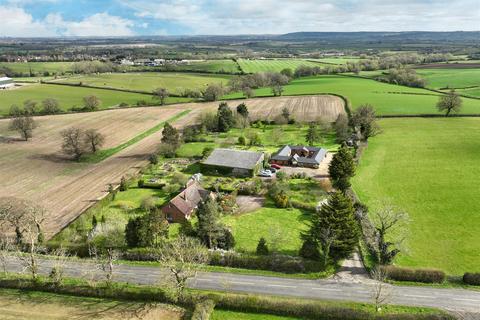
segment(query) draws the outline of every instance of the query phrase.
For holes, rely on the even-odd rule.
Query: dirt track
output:
[[[63,157],[59,151],[61,143],[60,131],[73,125],[85,128],[96,128],[107,136],[105,148],[110,148],[128,140],[142,132],[186,109],[192,109],[191,113],[176,122],[177,127],[192,123],[202,111],[216,109],[218,102],[199,104],[181,104],[173,106],[153,108],[137,108],[105,111],[99,112],[38,117],[39,128],[35,132],[34,138],[30,141],[26,142],[16,140],[17,134],[7,130],[9,120],[0,120],[0,196],[14,196],[32,200],[44,206],[49,213],[45,229],[48,237],[57,232],[76,218],[86,209],[105,194],[110,183],[118,183],[123,175],[137,172],[145,164],[148,157],[156,148],[161,138],[160,132],[151,135],[105,160],[96,164],[75,163]],[[285,106],[291,110],[291,114],[298,120],[316,120],[320,114],[333,122],[339,113],[344,113],[342,100],[336,97],[319,96],[315,97],[268,98],[245,100],[253,117],[269,117],[280,113]],[[229,105],[234,107],[241,101],[229,101]]]

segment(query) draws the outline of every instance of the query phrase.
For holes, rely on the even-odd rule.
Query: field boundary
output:
[[[92,163],[97,163],[104,160],[109,157],[138,142],[163,128],[164,124],[168,122],[172,122],[177,120],[183,117],[193,110],[187,109],[172,117],[139,134],[133,138],[115,147],[109,149],[101,150],[94,154],[89,155],[82,159],[81,158],[81,162]]]

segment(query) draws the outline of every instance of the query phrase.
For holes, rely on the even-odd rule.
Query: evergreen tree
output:
[[[321,136],[316,124],[315,123],[311,123],[309,126],[309,127],[306,134],[306,142],[307,142],[309,146],[314,146],[314,144],[320,140]]]
[[[223,102],[219,104],[219,107],[217,112],[218,126],[218,130],[221,132],[228,132],[234,124],[235,122],[232,110],[229,108],[227,103]]]
[[[241,104],[237,106],[237,113],[241,115],[242,117],[247,118],[249,114],[248,108],[247,107],[245,103],[241,103]]]
[[[350,179],[355,173],[355,167],[352,155],[348,148],[343,145],[333,157],[330,163],[329,168],[329,174],[331,178],[333,187],[345,193],[350,186]]]
[[[258,243],[256,250],[257,255],[267,255],[269,254],[269,250],[265,239],[264,237],[261,237]]]
[[[142,234],[141,235],[142,225],[142,217],[138,217],[134,218],[130,218],[125,228],[125,238],[126,242],[129,247],[136,247],[140,246]]]
[[[180,143],[180,136],[178,130],[171,125],[167,122],[166,122],[164,126],[164,128],[162,132],[162,136],[161,141],[162,143],[177,147]]]
[[[197,214],[198,220],[196,234],[208,248],[219,248],[227,250],[234,246],[234,241],[233,236],[231,233],[220,221],[221,210],[219,204],[213,199],[208,199],[207,201],[200,204],[197,210]]]
[[[95,215],[93,215],[92,218],[92,228],[94,229],[97,225],[97,220]]]
[[[316,244],[317,248],[322,246],[325,236],[325,230],[329,230],[330,233],[336,235],[329,246],[330,256],[336,260],[348,257],[354,250],[358,243],[359,235],[359,228],[354,216],[354,210],[351,200],[346,196],[340,192],[335,192],[330,198],[327,204],[324,204],[320,210],[312,214],[311,218],[310,229],[303,237],[309,240]]]

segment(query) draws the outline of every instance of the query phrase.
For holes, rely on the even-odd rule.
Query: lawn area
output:
[[[184,309],[175,306],[157,303],[144,303],[119,301],[104,299],[71,296],[40,292],[6,289],[0,289],[0,318],[6,320],[12,320],[17,319],[30,320],[45,319],[43,320],[64,319],[100,319],[104,320],[125,319],[149,319],[180,320],[185,313]]]
[[[257,59],[249,60],[251,59],[238,59],[238,63],[243,71],[246,73],[271,72],[279,72],[286,68],[290,68],[293,72],[300,66],[318,67],[325,66],[320,63],[314,62],[304,59],[267,59],[263,60]]]
[[[213,320],[294,320],[299,318],[280,316],[265,314],[248,313],[232,311],[222,310],[214,310],[214,311],[210,319]]]
[[[199,90],[205,89],[209,84],[216,83],[221,83],[226,84],[230,76],[226,75],[217,75],[194,73],[178,73],[156,72],[144,72],[142,73],[106,73],[95,75],[87,75],[73,76],[66,79],[62,79],[56,80],[56,82],[77,84],[81,82],[82,84],[100,87],[134,90],[150,92],[159,87],[168,89],[170,93],[178,94],[182,94],[186,89]]]
[[[284,95],[301,95],[331,93],[342,95],[348,99],[353,109],[363,104],[368,103],[373,105],[376,109],[378,114],[383,115],[422,114],[437,114],[436,105],[438,100],[439,94],[424,89],[412,88],[396,85],[384,83],[373,80],[356,77],[351,77],[336,75],[324,75],[322,76],[301,78],[294,80],[289,84],[284,87]],[[480,100],[463,98],[463,106],[462,113],[473,113],[480,114]],[[256,96],[272,96],[270,87],[256,90]],[[242,93],[237,93],[226,96],[226,98],[238,98],[242,97]]]
[[[139,101],[144,101],[150,104],[157,103],[150,95],[134,93],[122,92],[110,90],[86,88],[66,86],[42,84],[33,84],[10,90],[0,90],[0,115],[6,115],[13,104],[22,105],[25,100],[33,100],[39,103],[46,98],[56,98],[59,102],[62,110],[68,110],[73,107],[83,107],[83,97],[91,95],[96,95],[102,102],[100,108],[103,109],[118,105],[123,102],[133,106]],[[176,98],[172,97],[167,99],[167,103],[182,102],[186,102],[190,99],[184,98]]]
[[[70,72],[72,69],[73,62],[0,62],[0,66],[8,67],[10,69],[14,72],[24,74],[24,76],[28,76],[30,73],[30,71],[42,75],[46,71],[50,73],[58,73],[60,74],[66,72]]]
[[[380,121],[383,132],[370,140],[353,180],[353,186],[360,198],[364,202],[373,210],[378,205],[377,201],[387,200],[400,207],[409,213],[411,221],[406,244],[407,251],[399,256],[396,263],[402,266],[439,268],[450,274],[460,275],[467,271],[478,272],[480,263],[480,244],[478,236],[480,232],[480,190],[478,186],[480,150],[480,118],[472,118],[431,119],[424,118],[410,119],[385,119]]]
[[[235,246],[235,250],[242,252],[255,253],[258,242],[261,237],[265,238],[270,249],[282,253],[296,256],[301,246],[300,232],[307,230],[308,214],[297,209],[284,209],[276,208],[271,205],[267,204],[267,206],[253,212],[239,215],[224,216],[223,220],[225,224],[231,227],[236,242]]]
[[[427,87],[435,89],[456,88],[464,88],[474,86],[480,87],[480,68],[477,69],[473,68],[464,69],[456,68],[452,68],[448,69],[416,69],[415,71],[420,75],[427,80]]]

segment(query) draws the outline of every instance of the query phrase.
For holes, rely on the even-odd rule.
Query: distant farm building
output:
[[[13,79],[6,77],[0,77],[0,89],[6,89],[11,88],[15,86]]]
[[[219,148],[214,150],[208,158],[203,163],[204,171],[210,172],[214,171],[220,174],[239,176],[252,176],[259,172],[263,165],[264,154],[260,152],[256,152],[240,150]]]
[[[210,192],[206,190],[200,185],[198,181],[194,179],[190,179],[187,183],[186,187],[166,205],[162,207],[162,211],[165,215],[166,219],[170,222],[181,222],[190,219],[194,211],[202,201],[206,200],[210,196]]]
[[[294,166],[314,168],[319,168],[320,163],[324,160],[327,154],[327,150],[322,148],[306,146],[291,146],[287,145],[282,148],[270,158],[270,163],[274,164],[290,166]]]

